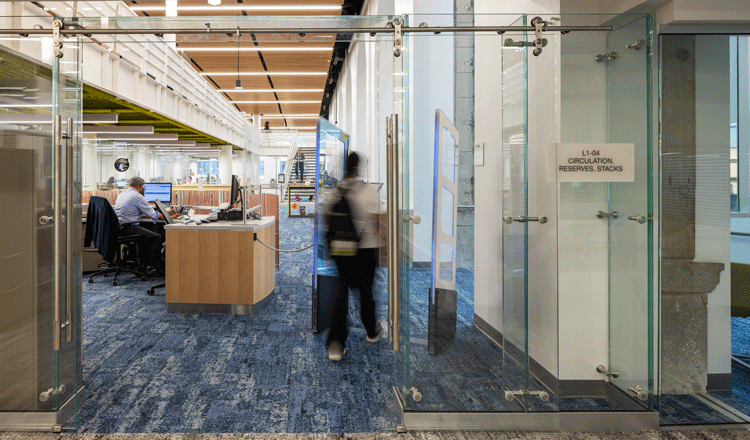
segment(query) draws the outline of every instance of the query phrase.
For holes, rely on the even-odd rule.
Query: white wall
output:
[[[453,36],[449,34],[438,35],[416,35],[410,36],[411,45],[409,62],[412,86],[409,91],[413,110],[410,114],[411,144],[412,160],[415,165],[412,170],[413,192],[412,196],[414,213],[422,218],[422,222],[413,228],[414,262],[429,262],[431,258],[433,207],[433,166],[435,159],[435,112],[440,108],[452,121],[454,112],[454,57]],[[417,25],[424,20],[431,26],[453,26],[453,0],[436,0],[425,4],[415,1],[414,16],[409,18]],[[445,14],[432,16],[418,15],[426,13]]]
[[[608,221],[596,218],[593,214],[599,210],[607,210],[607,183],[560,183],[559,188],[559,205],[558,220],[559,326],[560,362],[560,380],[594,380],[603,378],[593,367],[598,364],[608,365]],[[561,105],[562,143],[584,143],[607,142],[606,74],[607,64],[596,63],[593,57],[606,52],[606,39],[590,33],[571,33],[562,38],[562,101]]]
[[[730,246],[730,216],[728,191],[729,181],[730,112],[729,105],[729,37],[720,35],[704,35],[696,37],[695,55],[696,107],[696,226],[695,261],[724,263],[725,269],[720,275],[720,283],[708,296],[708,374],[731,373],[731,295]]]
[[[529,224],[529,354],[554,376],[558,374],[558,357],[557,252],[557,196],[555,185],[549,185],[544,172],[533,175],[545,163],[547,144],[559,141],[559,48],[554,42],[538,57],[529,56],[529,140],[529,216],[545,215],[551,220],[547,225]],[[500,130],[502,118],[501,100],[502,70],[498,54],[498,42],[487,38],[475,38],[475,143],[485,142],[485,166],[475,168],[475,230],[483,232],[475,234],[475,254],[483,256],[497,256],[497,260],[490,258],[475,258],[475,314],[503,333],[502,306],[502,228],[501,219],[503,210],[501,185],[503,174]],[[509,16],[490,16],[485,14],[526,12],[530,14],[554,14],[559,12],[559,1],[525,1],[499,2],[488,0],[476,0],[475,5],[475,25],[496,24],[509,24],[517,18]]]

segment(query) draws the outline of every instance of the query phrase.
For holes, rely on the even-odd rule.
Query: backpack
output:
[[[333,205],[330,212],[326,213],[326,221],[328,228],[326,235],[326,240],[331,257],[352,257],[357,254],[359,239],[352,217],[351,206],[347,198],[348,189],[337,187],[340,196],[338,201]]]

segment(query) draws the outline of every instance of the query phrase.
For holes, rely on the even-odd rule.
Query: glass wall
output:
[[[654,291],[654,239],[652,138],[651,25],[649,16],[575,16],[543,15],[539,18],[550,26],[603,26],[595,32],[544,32],[537,46],[533,32],[450,34],[416,33],[407,35],[408,79],[410,102],[408,188],[411,214],[422,219],[411,224],[410,285],[399,293],[408,296],[409,348],[408,383],[403,397],[408,423],[421,426],[460,426],[460,422],[434,413],[462,413],[466,421],[472,413],[536,413],[534,418],[481,419],[482,427],[536,426],[551,429],[578,424],[586,416],[593,427],[602,425],[600,412],[633,413],[639,427],[657,427]],[[440,198],[434,185],[445,161],[434,152],[439,131],[433,118],[438,109],[458,128],[456,159],[458,186],[455,218],[457,239],[455,300],[437,304],[429,283],[435,260],[434,229],[443,225],[433,218],[433,203]],[[455,24],[482,26],[532,25],[533,16],[459,16],[419,15],[407,17],[411,25],[448,26]],[[450,328],[452,339],[441,352],[430,351],[434,328]]]
[[[661,55],[661,183],[662,187],[661,264],[661,357],[662,367],[659,408],[662,425],[747,423],[750,419],[750,404],[747,385],[750,373],[747,325],[750,312],[748,281],[750,258],[750,222],[748,218],[748,81],[750,69],[747,36],[717,35],[662,35],[660,39]]]
[[[47,65],[33,62],[23,52],[5,47],[0,52],[4,64],[0,72],[1,105],[0,114],[0,201],[13,212],[13,220],[0,228],[0,279],[2,283],[0,328],[0,431],[49,430],[66,422],[75,427],[82,381],[82,344],[81,263],[81,107],[82,89],[80,65],[80,46],[77,38],[66,38],[60,51],[66,63],[55,57],[52,38],[34,38],[30,45],[41,47]]]

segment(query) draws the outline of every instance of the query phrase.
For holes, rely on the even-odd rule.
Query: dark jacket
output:
[[[95,246],[105,261],[112,262],[114,259],[117,251],[119,230],[119,222],[114,210],[109,202],[106,198],[96,196],[92,196],[89,201],[87,213],[87,218],[84,247],[90,247],[92,240]]]

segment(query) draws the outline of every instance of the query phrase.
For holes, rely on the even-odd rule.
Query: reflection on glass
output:
[[[454,250],[449,246],[441,242],[439,260],[439,280],[447,282],[453,282],[453,268]]]
[[[452,238],[454,234],[454,213],[455,209],[454,204],[454,195],[446,187],[441,187],[441,211],[440,215],[441,231]]]
[[[456,165],[456,141],[447,129],[443,129],[443,141],[441,167],[443,175],[451,181],[455,183]]]

